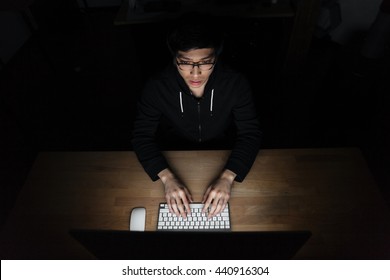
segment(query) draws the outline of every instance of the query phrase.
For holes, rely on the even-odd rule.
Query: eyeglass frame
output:
[[[190,63],[180,63],[179,64],[178,59],[176,56],[176,64],[180,70],[185,71],[193,71],[194,67],[197,66],[199,70],[203,70],[199,67],[202,65],[211,65],[209,69],[203,71],[208,71],[212,69],[215,66],[216,62],[216,58],[213,59],[215,60],[211,63],[204,63],[200,62]],[[181,68],[180,65],[190,65],[192,66],[191,70],[186,70]]]

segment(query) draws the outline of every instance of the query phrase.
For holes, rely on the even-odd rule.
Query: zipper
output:
[[[199,123],[198,127],[199,133],[199,137],[198,142],[202,142],[202,133],[201,118],[200,103],[200,101],[197,102],[198,108],[198,119]]]

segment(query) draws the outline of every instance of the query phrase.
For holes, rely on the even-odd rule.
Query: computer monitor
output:
[[[140,232],[136,231],[114,230],[100,230],[74,229],[69,232],[73,238],[77,240],[98,259],[109,260],[146,260],[161,259],[166,260],[181,259],[185,260],[198,259],[227,260],[283,260],[292,258],[311,236],[311,232],[306,230],[300,231],[294,231],[218,232],[170,232],[148,231]]]

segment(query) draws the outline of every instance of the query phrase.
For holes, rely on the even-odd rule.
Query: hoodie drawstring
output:
[[[213,88],[211,92],[210,105],[210,116],[214,115],[213,114],[213,104],[214,94],[214,90]],[[179,92],[179,96],[180,106],[182,117],[184,113],[183,101],[182,94],[182,93],[183,92]]]
[[[182,92],[180,92],[180,106],[182,115],[183,117],[184,112],[182,98]]]
[[[210,116],[214,115],[213,114],[213,101],[214,93],[214,89],[212,89],[211,93],[210,108]]]

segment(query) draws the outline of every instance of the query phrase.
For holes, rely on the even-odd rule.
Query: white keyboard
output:
[[[182,216],[178,217],[173,213],[170,213],[167,203],[160,203],[159,209],[159,213],[157,225],[157,230],[160,231],[230,231],[231,229],[230,217],[229,204],[227,204],[224,210],[219,214],[209,219],[207,218],[208,212],[202,214],[202,211],[204,204],[200,203],[190,203],[191,213],[187,213],[187,217],[185,220]]]

